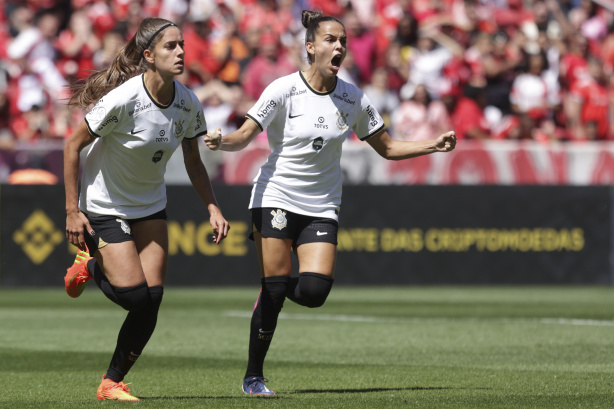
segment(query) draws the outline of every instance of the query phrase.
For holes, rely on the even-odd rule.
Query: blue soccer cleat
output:
[[[243,380],[242,390],[245,394],[252,395],[275,395],[275,392],[269,389],[265,386],[265,382],[268,382],[268,379],[261,377],[248,377]]]

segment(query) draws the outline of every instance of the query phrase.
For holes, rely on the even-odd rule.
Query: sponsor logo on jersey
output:
[[[104,119],[106,116],[106,109],[103,107],[95,106],[87,115],[88,118],[94,120],[98,121]],[[100,99],[99,103],[102,101]]]
[[[114,115],[114,116],[108,118],[103,122],[101,124],[97,129],[99,131],[106,127],[110,122],[118,123],[118,119],[117,116]]]
[[[142,132],[146,130],[146,129],[135,130],[134,127],[130,132],[131,135],[134,135]]]
[[[178,138],[182,135],[184,131],[183,124],[186,121],[184,120],[180,120],[182,121],[177,121],[174,123],[175,127],[174,133],[176,138]]]
[[[343,111],[339,111],[335,114],[337,114],[338,118],[336,122],[337,127],[341,130],[344,130],[348,128],[347,116],[348,118],[349,114],[344,114]]]
[[[134,110],[128,112],[128,115],[131,116],[135,115],[147,109],[151,108],[152,104],[152,102],[146,103],[148,104],[143,104],[139,101],[137,101],[135,105],[135,106]]]
[[[152,161],[155,163],[157,163],[162,159],[164,152],[165,151],[159,150],[155,152],[152,158]]]
[[[273,217],[271,221],[272,225],[272,227],[281,230],[287,226],[287,223],[286,212],[283,211],[279,209],[276,210],[278,211],[272,210],[271,213]]]
[[[202,124],[201,116],[201,112],[199,111],[196,116],[196,124],[195,131],[197,131],[201,128]]]
[[[173,102],[173,107],[179,109],[183,110],[185,112],[189,113],[191,110],[191,108],[186,108],[185,105],[185,100],[181,100],[180,103],[175,102],[174,104]]]
[[[312,144],[313,149],[317,152],[321,150],[323,146],[324,142],[323,138],[322,137],[319,137],[315,138]]]
[[[314,127],[320,129],[328,129],[328,125],[323,123],[325,122],[325,117],[319,117],[318,120],[318,124],[314,124]]]
[[[286,94],[286,98],[287,98],[300,95],[307,93],[307,89],[302,89],[297,91],[296,87],[294,86],[293,86],[289,94]]]
[[[369,105],[368,107],[367,105],[366,111],[369,117],[369,124],[372,126],[376,126],[378,123],[377,119],[375,118],[375,114],[373,108]]]
[[[275,101],[271,100],[258,112],[258,116],[261,118],[265,118],[267,114],[271,112],[276,106],[277,105]]]
[[[332,94],[333,98],[335,98],[343,101],[346,103],[353,105],[355,105],[355,103],[356,101],[348,99],[348,93],[345,93],[345,92],[341,95],[339,95],[335,93]]]

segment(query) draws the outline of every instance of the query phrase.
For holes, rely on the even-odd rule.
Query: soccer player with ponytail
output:
[[[340,163],[342,144],[352,130],[383,157],[390,160],[401,160],[438,152],[450,152],[457,142],[453,130],[428,141],[400,141],[392,139],[385,129],[384,122],[362,90],[336,77],[346,54],[346,31],[339,19],[316,12],[302,11],[302,24],[307,29],[305,43],[310,65],[309,69],[277,79],[265,89],[240,129],[222,137],[220,128],[205,136],[205,142],[211,150],[237,151],[244,148],[266,127],[271,154],[255,179],[250,204],[253,232],[261,269],[261,291],[252,314],[247,371],[243,379],[242,392],[251,395],[275,395],[267,386],[263,373],[264,361],[276,328],[278,317],[286,298],[303,306],[314,308],[323,305],[332,287],[336,258],[338,219],[341,206],[342,177]],[[300,267],[298,277],[291,277],[291,252],[295,250]]]
[[[193,92],[174,79],[184,71],[184,43],[180,29],[172,22],[159,18],[147,18],[142,21],[136,33],[120,51],[108,69],[94,73],[77,88],[68,104],[90,110],[65,144],[64,156],[66,203],[66,236],[79,250],[74,263],[65,276],[66,290],[71,297],[78,297],[92,278],[109,299],[128,312],[117,339],[116,347],[107,370],[97,391],[97,399],[137,401],[123,380],[144,349],[155,328],[167,271],[168,241],[164,176],[168,160],[178,146],[182,146],[186,170],[194,187],[207,207],[217,244],[228,235],[229,226],[218,206],[205,168],[199,153],[197,138],[206,134],[206,124],[201,105]],[[91,144],[83,168],[80,195],[77,187],[80,151]]]

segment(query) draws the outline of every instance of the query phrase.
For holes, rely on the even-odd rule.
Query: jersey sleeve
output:
[[[121,117],[122,105],[117,103],[115,98],[111,95],[108,94],[100,99],[92,109],[85,115],[85,121],[91,134],[96,137],[101,137],[110,134],[116,127]]]
[[[195,112],[191,122],[187,129],[184,139],[193,139],[203,135],[207,133],[207,127],[206,120],[204,114],[202,105],[195,95],[192,93],[192,102]]]
[[[363,141],[374,135],[385,127],[384,121],[381,116],[371,103],[368,97],[363,92],[361,99],[361,110],[357,117],[356,122],[353,127],[352,127],[358,138]]]
[[[262,93],[259,99],[255,104],[248,112],[246,116],[254,121],[259,127],[261,131],[267,128],[279,111],[283,109],[284,95],[280,80],[276,80],[267,87]]]

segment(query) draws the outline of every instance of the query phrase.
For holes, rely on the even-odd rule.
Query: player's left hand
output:
[[[439,136],[436,140],[435,146],[438,152],[449,152],[455,149],[457,139],[454,131],[450,131]]]
[[[221,213],[215,213],[210,216],[210,223],[213,229],[214,236],[213,237],[213,242],[218,244],[225,238],[226,238],[230,229],[230,225],[222,215]]]

